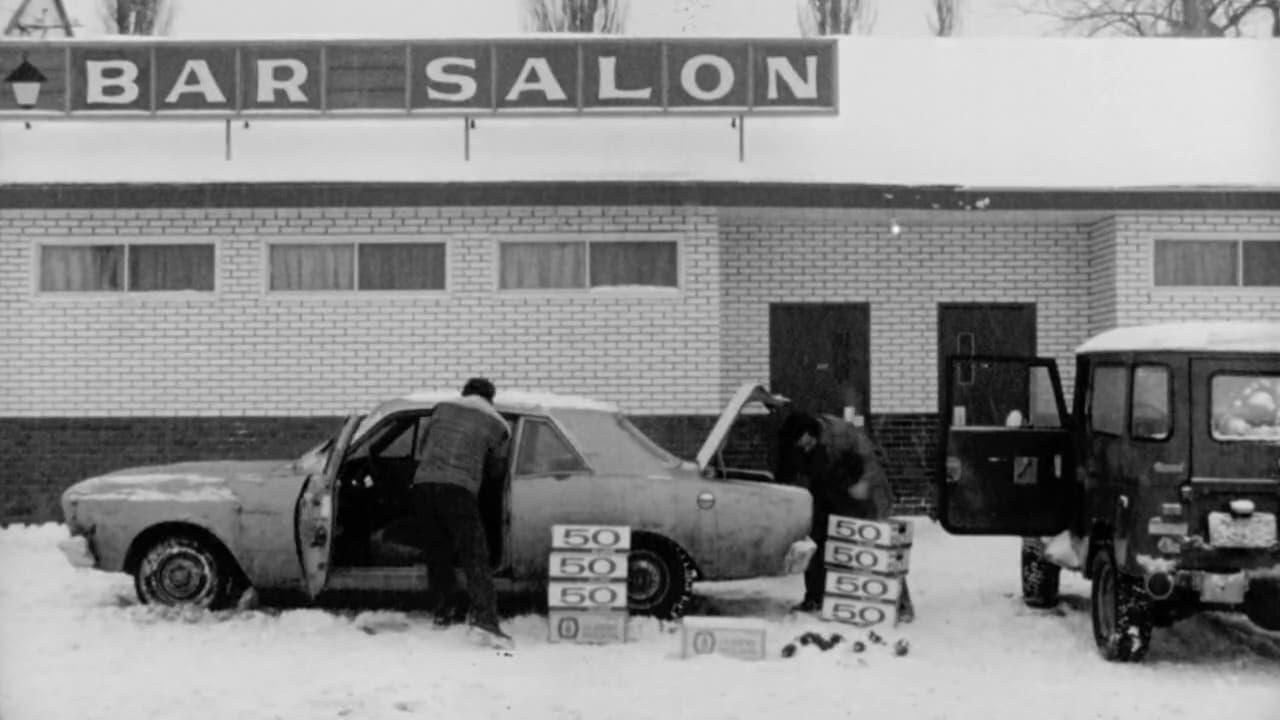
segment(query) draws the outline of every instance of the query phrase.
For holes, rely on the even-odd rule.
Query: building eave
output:
[[[1280,211],[1280,188],[1054,189],[986,189],[953,187],[815,183],[613,181],[609,182],[523,182],[409,183],[354,182],[204,183],[0,184],[0,209],[91,208],[342,207],[447,206],[631,206],[772,207],[966,211],[1033,211],[1042,210],[1111,212],[1124,211]]]

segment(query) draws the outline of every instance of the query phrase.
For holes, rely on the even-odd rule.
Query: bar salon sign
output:
[[[686,112],[831,114],[837,112],[837,47],[834,40],[540,39],[449,41],[116,42],[0,43],[0,118],[117,118],[122,115],[167,117],[479,115],[489,113],[671,113]]]

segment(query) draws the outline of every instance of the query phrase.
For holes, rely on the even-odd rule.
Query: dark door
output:
[[[939,304],[938,328],[939,398],[943,403],[948,357],[997,356],[1030,358],[1036,356],[1036,313],[1034,304]],[[940,409],[946,413],[952,425],[973,425],[994,426],[1003,425],[1010,411],[1017,408],[1025,413],[1030,406],[1028,378],[1023,368],[1006,363],[959,362],[954,365],[956,376],[952,380],[952,407]]]
[[[797,408],[846,416],[860,425],[869,411],[869,305],[865,303],[851,304],[773,304],[770,308],[770,391],[788,397]]]
[[[943,416],[945,452],[940,455],[938,505],[938,516],[945,530],[954,534],[1023,535],[1053,535],[1066,528],[1069,520],[1071,462],[1069,430],[1065,427],[1066,410],[1056,363],[1050,359],[985,359],[988,366],[1004,365],[999,374],[1011,378],[1021,376],[1021,387],[1045,387],[1050,401],[1038,425],[1013,427],[991,424],[950,426]],[[952,358],[952,366],[964,362],[961,358]],[[956,390],[954,383],[943,392]],[[943,377],[961,377],[953,372]]]

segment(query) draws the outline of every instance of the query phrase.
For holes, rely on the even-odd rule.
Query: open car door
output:
[[[324,588],[330,567],[338,499],[338,472],[360,418],[353,415],[348,417],[332,445],[323,468],[309,477],[300,496],[296,516],[296,540],[308,593],[314,600]]]
[[[937,499],[939,520],[947,532],[954,534],[1037,536],[1054,535],[1068,528],[1072,510],[1074,473],[1071,440],[1059,374],[1053,359],[968,356],[948,358],[942,405]],[[970,393],[965,390],[975,387],[999,387],[999,399],[992,392]],[[971,418],[981,418],[984,424],[970,425]],[[991,424],[994,417],[1002,418],[1001,424]]]

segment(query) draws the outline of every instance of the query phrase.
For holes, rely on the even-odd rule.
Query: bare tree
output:
[[[870,34],[874,28],[878,16],[873,0],[802,0],[798,7],[798,21],[801,32],[805,37],[816,36],[862,34]]]
[[[607,34],[620,34],[624,31],[628,6],[627,0],[525,0],[525,29],[534,32],[561,32]]]
[[[1145,37],[1172,36],[1207,37],[1236,37],[1244,35],[1253,22],[1269,15],[1271,36],[1280,38],[1280,0],[1032,0],[1020,7],[1024,12],[1057,18],[1064,32],[1091,36],[1114,35]]]
[[[962,11],[963,0],[932,0],[932,6],[930,11],[927,15],[927,20],[931,31],[935,36],[942,37],[953,36],[959,29]]]
[[[681,33],[686,34],[696,33],[698,29],[699,16],[707,9],[710,4],[710,0],[681,0],[677,8],[677,13],[682,16],[681,27]]]
[[[174,17],[174,7],[173,0],[100,0],[100,9],[107,31],[112,34],[150,36],[155,35],[167,35],[171,29]]]

